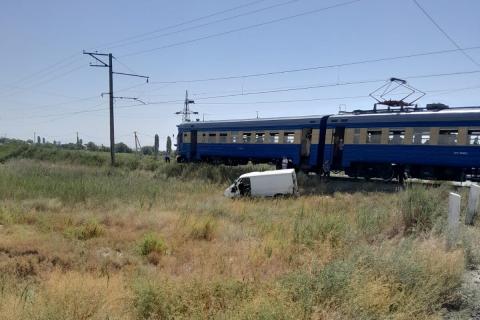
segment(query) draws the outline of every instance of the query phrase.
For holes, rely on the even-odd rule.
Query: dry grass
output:
[[[457,289],[465,266],[480,262],[478,227],[466,230],[463,244],[453,251],[445,251],[442,228],[445,215],[445,189],[416,189],[399,193],[363,192],[308,195],[293,199],[252,199],[232,200],[221,197],[226,182],[223,171],[205,167],[192,173],[194,179],[187,181],[188,170],[171,165],[152,172],[88,167],[17,160],[0,165],[0,313],[4,319],[350,319],[437,319],[443,306],[458,303]]]

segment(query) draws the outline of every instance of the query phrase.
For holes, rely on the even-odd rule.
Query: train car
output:
[[[424,109],[412,109],[404,111],[396,111],[364,112],[360,111],[335,115],[328,118],[324,151],[324,166],[329,167],[333,170],[342,170],[350,176],[371,178],[376,177],[387,179],[401,175],[405,172],[411,177],[428,179],[463,180],[468,176],[479,178],[480,171],[480,107],[450,108],[444,105],[431,105]]]
[[[424,108],[414,108],[360,111],[335,115],[223,121],[193,122],[185,122],[178,126],[177,144],[178,160],[184,162],[204,162],[233,164],[244,164],[250,161],[254,163],[273,163],[280,167],[283,159],[287,158],[295,168],[305,171],[327,174],[332,171],[344,171],[348,176],[356,177],[392,179],[393,178],[403,179],[405,174],[415,178],[461,180],[469,177],[478,179],[480,175],[480,107],[450,108],[443,105]]]
[[[254,163],[274,163],[279,167],[283,159],[287,158],[292,166],[308,171],[319,171],[323,163],[324,146],[326,127],[328,116],[308,116],[304,117],[298,117],[263,119],[236,120],[228,121],[184,122],[178,126],[177,144],[178,162],[204,162],[233,164],[244,164],[250,161]]]

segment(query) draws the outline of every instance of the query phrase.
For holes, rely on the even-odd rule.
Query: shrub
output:
[[[175,281],[163,279],[151,278],[139,278],[134,285],[132,304],[135,313],[138,319],[229,319],[233,316],[221,317],[236,309],[250,298],[252,293],[248,283],[226,279],[222,281],[218,280],[203,281],[198,279],[191,279],[188,281]],[[236,314],[232,312],[231,315]]]
[[[465,261],[466,265],[470,268],[477,268],[480,264],[480,233],[476,227],[466,227],[463,231],[463,244],[465,256]]]
[[[340,245],[346,239],[346,234],[348,231],[348,226],[344,215],[337,213],[319,213],[311,211],[306,211],[303,207],[300,213],[295,218],[293,226],[293,242],[297,244],[302,244],[308,246],[312,246],[317,242],[328,240],[333,247]]]
[[[169,319],[173,318],[173,301],[171,301],[171,295],[165,286],[160,286],[155,283],[150,281],[143,280],[136,283],[134,290],[134,294],[132,304],[138,319]]]
[[[92,220],[72,228],[68,228],[65,233],[74,237],[79,240],[88,240],[93,238],[98,237],[104,234],[104,229],[96,220]]]
[[[210,241],[214,239],[217,226],[213,219],[205,219],[207,220],[202,220],[193,224],[192,228],[190,232],[190,237],[193,239]]]
[[[456,291],[462,282],[463,258],[460,252],[444,252],[442,241],[431,239],[424,241],[406,241],[401,245],[385,243],[383,247],[374,249],[370,246],[357,248],[347,259],[338,259],[312,271],[299,271],[285,277],[281,282],[293,301],[303,305],[304,318],[311,318],[313,312],[327,306],[342,314],[340,318],[351,319],[411,319],[426,318],[438,311],[444,302],[457,301]]]
[[[292,300],[300,304],[303,310],[304,318],[308,318],[314,310],[316,305],[325,304],[332,300],[338,300],[337,303],[341,301],[342,297],[346,294],[349,281],[354,269],[352,261],[344,261],[338,260],[330,263],[322,268],[318,268],[311,272],[300,271],[286,276],[281,282],[283,286],[289,293]]]
[[[406,233],[421,233],[430,231],[439,218],[445,215],[447,208],[446,204],[443,190],[434,190],[416,186],[411,188],[410,188],[401,196],[400,203],[400,207]]]
[[[364,206],[359,209],[356,216],[356,224],[360,232],[364,236],[369,240],[373,238],[381,233],[384,227],[389,221],[389,213],[387,208],[377,207],[368,205],[370,206]]]
[[[140,254],[143,256],[147,256],[151,254],[152,253],[165,254],[167,249],[167,247],[163,239],[159,237],[159,236],[152,233],[148,233],[150,234],[145,235],[141,242],[140,241],[139,248]]]

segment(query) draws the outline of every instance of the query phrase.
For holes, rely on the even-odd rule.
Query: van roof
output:
[[[282,169],[280,170],[272,170],[260,172],[252,172],[241,175],[239,178],[243,178],[261,176],[275,175],[290,174],[292,173],[296,170],[292,169]]]

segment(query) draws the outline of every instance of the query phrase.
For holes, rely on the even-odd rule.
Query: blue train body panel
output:
[[[240,159],[262,160],[269,159],[279,159],[286,157],[292,160],[295,165],[300,164],[300,145],[296,144],[269,144],[227,143],[216,143],[214,144],[202,143],[197,145],[197,152],[194,160],[200,160],[209,158]],[[182,152],[186,154],[190,153],[190,144],[183,144]]]
[[[251,160],[261,162],[270,161],[277,162],[285,157],[291,159],[295,167],[313,171],[328,170],[341,170],[349,168],[356,164],[393,164],[402,165],[406,168],[416,166],[428,166],[440,168],[459,168],[459,172],[466,169],[480,173],[480,146],[474,146],[466,132],[480,132],[480,106],[442,110],[417,110],[378,112],[362,112],[325,116],[316,116],[289,118],[255,119],[246,120],[185,123],[179,125],[178,154],[185,161],[222,160]],[[357,140],[353,145],[352,133],[354,129],[373,130],[372,128],[381,128],[383,138],[386,131],[403,130],[406,135],[406,129],[425,128],[438,135],[441,130],[455,130],[459,137],[462,132],[462,139],[450,145],[414,144],[389,144],[383,139],[381,144],[372,144]],[[229,138],[229,143],[210,143],[205,143],[209,135],[219,137],[228,132],[228,137],[233,136],[235,132],[240,133],[250,132],[252,140],[258,133],[266,136],[275,131],[280,131],[282,135],[290,131],[301,132],[301,143],[295,137],[295,143],[243,143]],[[181,141],[184,133],[190,134],[195,143],[190,143],[188,136],[185,141]],[[312,132],[309,140],[305,145],[308,130],[316,130],[315,140]],[[349,142],[343,145],[346,133],[348,133]],[[311,146],[309,152],[305,152],[307,145]],[[480,133],[476,133],[478,141],[480,139]]]
[[[352,163],[392,163],[404,165],[446,166],[449,167],[459,167],[466,168],[479,166],[480,156],[480,147],[456,146],[435,146],[413,145],[364,145],[344,145],[342,164],[345,167],[351,167]]]

